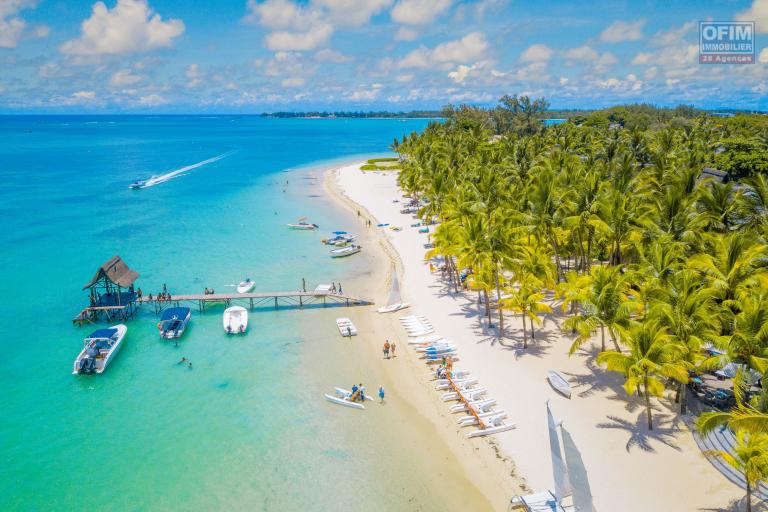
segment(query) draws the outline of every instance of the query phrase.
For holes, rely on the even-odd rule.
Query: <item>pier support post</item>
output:
[[[303,307],[303,304],[302,297],[303,296],[299,295],[299,301],[300,307]]]
[[[250,310],[253,310],[254,307],[253,298],[248,299],[250,300]]]
[[[275,309],[278,309],[278,298],[279,297],[275,296],[274,301],[275,305]]]

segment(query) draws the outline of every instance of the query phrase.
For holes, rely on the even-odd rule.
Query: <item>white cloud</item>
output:
[[[312,50],[324,44],[331,35],[334,28],[326,23],[311,27],[307,32],[288,32],[282,31],[270,33],[266,39],[267,46],[270,50],[277,51],[305,51]]]
[[[449,73],[448,75],[455,83],[463,84],[469,73],[473,70],[474,66],[459,65],[456,70]]]
[[[401,27],[396,33],[394,37],[396,41],[409,41],[417,39],[419,33],[414,29],[405,27]]]
[[[758,94],[762,96],[766,95],[767,92],[768,94],[768,83],[767,85],[765,81],[763,81],[751,88],[751,91]]]
[[[11,48],[16,47],[23,34],[25,28],[27,24],[23,19],[16,15],[22,10],[32,8],[36,6],[37,0],[0,0],[0,48]]]
[[[570,60],[579,61],[594,61],[598,59],[598,54],[596,50],[587,45],[582,46],[570,49],[565,52],[565,57]]]
[[[679,44],[682,39],[697,27],[697,23],[693,21],[689,21],[677,28],[671,28],[667,30],[660,30],[656,32],[649,42],[653,46],[665,47],[675,44]]]
[[[267,0],[260,3],[255,0],[248,0],[247,5],[247,9],[248,13],[245,18],[245,22],[258,23],[265,27],[273,29],[283,29],[300,30],[313,23],[320,13],[300,6],[289,0]]]
[[[306,79],[302,77],[293,77],[289,78],[286,78],[281,81],[281,86],[289,88],[302,86],[306,83]]]
[[[139,75],[135,74],[129,69],[124,69],[116,72],[110,77],[109,84],[114,87],[123,87],[136,84],[144,78]]]
[[[339,25],[347,25],[358,26],[367,23],[372,17],[391,5],[393,0],[313,0],[313,3],[328,10],[328,17],[335,23]]]
[[[396,76],[395,80],[398,82],[402,83],[406,83],[412,81],[414,77],[414,74],[401,74]]]
[[[157,94],[150,94],[145,96],[140,97],[137,103],[140,106],[144,106],[151,107],[163,105],[169,102],[168,100],[161,96]]]
[[[378,97],[380,93],[382,88],[381,84],[376,83],[371,85],[368,89],[364,88],[360,88],[354,91],[346,93],[345,96],[346,99],[354,101],[370,101],[374,100]]]
[[[61,53],[76,55],[117,55],[148,51],[159,48],[171,46],[173,39],[184,33],[185,27],[183,21],[175,19],[163,21],[160,15],[153,12],[145,0],[117,0],[117,4],[111,10],[101,1],[94,3],[90,17],[81,23],[81,37],[64,43],[60,48]]]
[[[341,63],[350,62],[352,59],[352,57],[336,51],[329,49],[324,49],[315,53],[314,58],[319,62],[328,62]]]
[[[72,97],[79,100],[92,100],[96,98],[96,93],[93,91],[77,91],[72,94]]]
[[[653,54],[646,52],[640,52],[632,59],[631,63],[634,65],[645,65],[650,64],[653,59]]]
[[[554,54],[554,50],[546,45],[537,43],[530,46],[521,53],[520,60],[522,62],[541,62],[550,60]]]
[[[755,21],[755,32],[760,33],[768,33],[768,0],[754,0],[750,8],[737,14],[736,19],[740,21]]]
[[[618,58],[610,52],[604,52],[597,60],[595,63],[594,70],[600,73],[607,71],[611,67],[619,62]]]
[[[451,6],[453,0],[399,0],[391,12],[392,19],[396,22],[412,25],[422,25],[431,23],[434,19]]]
[[[655,79],[658,75],[658,68],[655,66],[648,68],[643,75],[646,80],[651,80]]]
[[[638,20],[633,22],[616,21],[610,25],[601,33],[600,38],[601,41],[609,43],[617,43],[627,41],[633,41],[642,39],[644,36],[642,30],[646,22],[645,20]]]
[[[763,63],[768,63],[768,48],[763,48],[765,49],[762,49],[758,57],[758,62]]]
[[[422,47],[407,54],[397,65],[401,68],[426,68],[438,65],[449,65],[453,63],[465,63],[478,60],[482,58],[488,46],[487,42],[482,34],[478,32],[473,32],[460,39],[440,44],[433,49]]]
[[[35,28],[35,36],[39,38],[47,38],[50,33],[50,27],[46,25],[40,25]]]
[[[194,63],[189,65],[185,71],[185,75],[188,80],[185,87],[191,89],[199,86],[202,82],[204,74],[200,69],[198,63]]]

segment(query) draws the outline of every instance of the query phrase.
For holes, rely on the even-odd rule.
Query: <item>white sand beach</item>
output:
[[[418,388],[442,415],[446,426],[441,429],[471,447],[498,452],[500,459],[509,458],[525,481],[509,479],[509,465],[488,466],[468,476],[486,480],[477,484],[498,510],[507,510],[508,499],[522,490],[547,490],[553,486],[544,403],[549,400],[555,417],[568,428],[583,456],[597,511],[676,511],[727,510],[744,492],[721,475],[701,453],[685,423],[669,408],[676,405],[669,400],[654,401],[654,431],[648,431],[642,402],[635,398],[628,398],[622,386],[622,377],[596,367],[595,358],[599,345],[585,345],[585,349],[569,357],[570,339],[561,333],[558,324],[563,318],[557,308],[536,331],[536,339],[523,351],[521,321],[510,313],[505,317],[508,336],[501,345],[481,324],[483,311],[474,292],[453,294],[438,272],[431,274],[424,259],[426,236],[409,225],[415,222],[411,215],[400,213],[402,196],[396,184],[397,172],[362,172],[356,164],[333,171],[337,188],[377,222],[403,227],[401,231],[371,227],[390,242],[402,267],[401,284],[403,299],[413,304],[408,313],[418,312],[430,318],[437,332],[456,344],[461,359],[455,368],[470,369],[518,428],[486,438],[466,440],[436,393],[425,386]],[[547,370],[557,370],[567,377],[575,392],[570,400],[556,393],[545,378]],[[408,352],[406,335],[396,320],[402,313],[385,315],[391,330],[385,335],[399,339],[399,351]],[[423,378],[426,368],[411,357],[410,372]],[[488,490],[495,484],[510,488]],[[413,386],[395,392],[413,392]],[[488,471],[500,472],[490,479]]]

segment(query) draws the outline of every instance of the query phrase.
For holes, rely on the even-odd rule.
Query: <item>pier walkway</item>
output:
[[[203,311],[207,305],[223,304],[228,306],[234,303],[247,306],[251,309],[262,307],[273,306],[276,310],[279,306],[294,308],[308,306],[361,306],[374,304],[371,300],[351,296],[327,291],[287,291],[281,292],[227,293],[203,294],[183,294],[173,295],[168,299],[159,300],[153,296],[151,300],[146,296],[135,299],[139,303],[152,303],[158,313],[168,306],[178,306],[183,302],[190,302],[197,303],[199,310]]]

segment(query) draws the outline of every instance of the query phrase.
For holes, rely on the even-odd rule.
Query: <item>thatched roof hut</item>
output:
[[[100,267],[94,276],[87,284],[83,286],[83,290],[91,288],[103,280],[107,281],[122,288],[129,288],[140,275],[128,267],[121,257],[116,255],[109,260]]]

